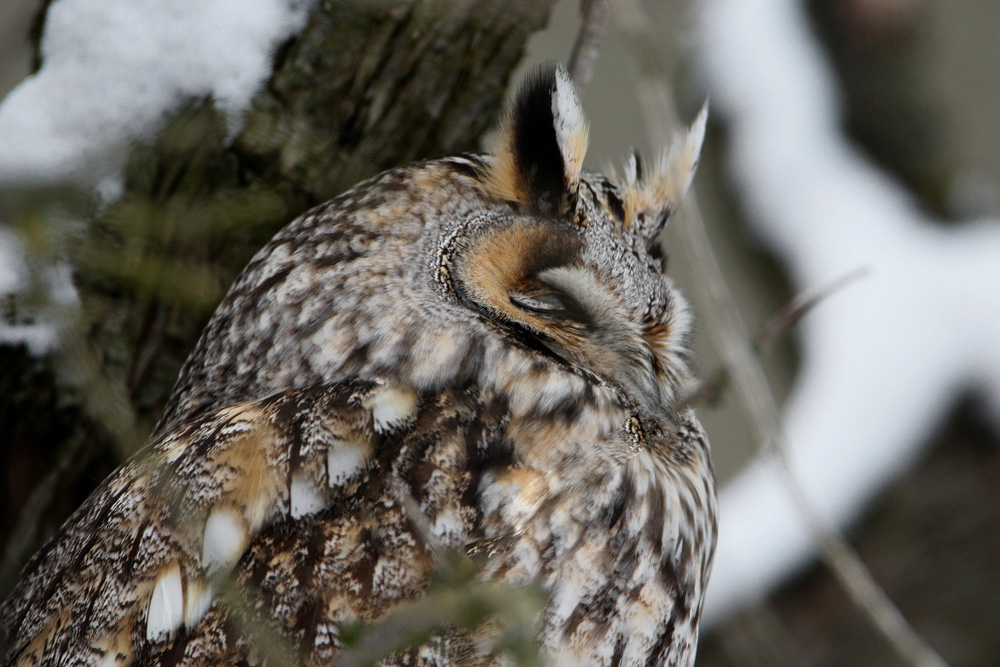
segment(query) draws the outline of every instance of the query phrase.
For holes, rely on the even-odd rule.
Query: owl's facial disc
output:
[[[657,377],[657,363],[634,304],[626,304],[602,278],[600,270],[584,261],[584,237],[580,230],[562,221],[546,221],[531,217],[509,220],[469,237],[456,254],[451,269],[457,299],[465,306],[476,311],[523,346],[541,353],[566,367],[581,371],[639,401],[649,414],[662,416],[667,408]]]
[[[546,300],[558,302],[562,307],[542,316],[541,321],[533,320],[534,332],[550,351],[574,367],[586,368],[607,383],[620,389],[624,394],[639,399],[649,414],[662,415],[664,399],[656,375],[656,359],[643,334],[643,327],[635,320],[634,313],[600,277],[600,272],[579,261],[539,271],[537,278],[549,291],[545,293]],[[518,306],[517,300],[512,297],[513,305]]]

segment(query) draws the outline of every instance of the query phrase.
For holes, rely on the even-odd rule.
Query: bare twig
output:
[[[592,78],[593,68],[597,58],[601,41],[606,31],[608,14],[608,0],[582,0],[581,5],[582,21],[570,55],[568,67],[570,76],[574,83],[578,95],[582,97],[583,91]]]
[[[820,303],[851,283],[867,275],[867,269],[857,269],[817,289],[808,291],[798,295],[787,303],[765,323],[754,339],[753,344],[754,353],[759,358],[783,335],[810,311]],[[698,383],[677,401],[678,409],[697,404],[714,397],[720,392],[729,377],[725,365]]]
[[[818,288],[801,293],[797,295],[787,303],[764,324],[755,339],[755,347],[759,353],[766,350],[805,315],[820,303],[854,282],[868,275],[868,268],[858,268]]]
[[[906,621],[844,538],[827,525],[814,509],[789,468],[779,412],[772,392],[754,352],[750,336],[736,308],[704,229],[703,221],[693,192],[687,197],[679,222],[680,239],[701,275],[696,284],[704,293],[710,327],[706,327],[722,357],[761,449],[775,458],[797,509],[821,551],[824,560],[855,604],[900,656],[911,665],[940,667],[947,664]],[[659,145],[666,145],[672,131],[678,127],[676,107],[666,86],[667,74],[659,58],[648,18],[638,0],[611,0],[616,22],[640,74],[637,95],[650,139]]]

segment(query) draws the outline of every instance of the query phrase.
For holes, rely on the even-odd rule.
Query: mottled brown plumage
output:
[[[510,111],[493,156],[456,156],[388,171],[302,216],[277,235],[238,278],[186,364],[149,449],[110,477],[29,564],[0,614],[12,643],[4,665],[145,665],[330,664],[338,657],[344,623],[376,621],[401,602],[422,595],[447,549],[474,554],[482,580],[540,584],[550,597],[537,626],[546,659],[557,665],[689,665],[693,661],[701,603],[715,541],[714,489],[707,442],[691,410],[672,407],[687,375],[684,344],[688,326],[685,304],[662,271],[657,235],[693,175],[704,120],[645,176],[633,159],[620,182],[581,169],[587,129],[571,86],[562,70],[546,70],[529,82]],[[387,658],[384,665],[506,665],[487,625],[443,628],[431,642]]]

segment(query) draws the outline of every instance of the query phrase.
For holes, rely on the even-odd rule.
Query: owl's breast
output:
[[[553,664],[686,664],[694,656],[702,596],[715,543],[715,491],[704,433],[689,414],[673,437],[682,440],[663,447],[651,442],[637,448],[625,428],[603,441],[562,443],[562,457],[545,457],[545,465],[523,461],[486,473],[480,481],[479,494],[484,542],[489,545],[486,575],[515,583],[539,582],[550,594],[550,603],[543,615],[543,641]],[[536,425],[535,434],[545,438],[545,429]]]

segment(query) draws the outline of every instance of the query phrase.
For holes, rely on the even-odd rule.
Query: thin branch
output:
[[[583,91],[592,79],[594,65],[599,53],[600,44],[606,32],[609,10],[607,0],[582,0],[581,5],[582,22],[577,34],[570,56],[568,67],[570,76],[574,83],[578,95],[582,97]]]
[[[817,305],[854,282],[870,274],[868,268],[859,268],[815,289],[806,291],[797,295],[787,303],[764,324],[755,339],[755,348],[759,353],[766,350]]]
[[[789,467],[783,431],[776,401],[755,354],[749,333],[736,308],[708,239],[694,193],[686,197],[679,223],[680,238],[700,275],[695,285],[704,292],[710,322],[707,328],[734,384],[761,450],[773,456],[778,463],[787,488],[800,515],[820,548],[823,558],[852,600],[899,655],[911,665],[942,667],[947,664],[907,622],[844,538],[827,525],[812,506]],[[649,20],[638,0],[612,0],[613,10],[623,40],[640,73],[637,95],[650,138],[658,145],[666,145],[671,132],[679,126],[672,95],[666,87],[667,73],[659,58]]]
[[[868,270],[862,268],[851,272],[817,289],[807,291],[798,295],[789,301],[764,324],[753,340],[753,349],[758,359],[782,336],[810,311],[823,301],[855,281],[867,275]],[[725,366],[719,368],[707,378],[697,383],[677,401],[677,409],[698,404],[718,395],[729,376]]]

